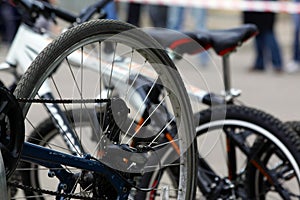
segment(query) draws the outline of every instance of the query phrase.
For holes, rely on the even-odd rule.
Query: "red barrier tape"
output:
[[[146,4],[169,5],[175,6],[194,7],[198,7],[210,9],[231,10],[238,11],[236,10],[243,11],[257,11],[264,12],[291,13],[289,14],[296,13],[300,13],[300,3],[297,3],[289,1],[256,1],[234,0],[115,0],[121,2],[130,2]]]

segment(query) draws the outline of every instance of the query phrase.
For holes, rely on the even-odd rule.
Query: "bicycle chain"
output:
[[[8,182],[7,185],[11,187],[15,187],[22,190],[31,192],[35,192],[49,195],[56,196],[60,196],[66,198],[78,199],[89,200],[102,200],[104,199],[93,197],[89,197],[77,195],[69,193],[63,193],[47,190],[39,188],[36,188],[20,184],[17,182]]]

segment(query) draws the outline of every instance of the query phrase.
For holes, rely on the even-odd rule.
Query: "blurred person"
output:
[[[180,6],[170,6],[168,12],[167,24],[167,28],[178,31],[183,29],[184,15],[184,7]]]
[[[140,21],[141,7],[142,5],[139,3],[129,3],[128,5],[127,18],[127,22],[133,25],[138,26],[140,25]]]
[[[167,6],[161,5],[146,5],[138,3],[129,3],[128,5],[127,18],[127,22],[136,26],[140,27],[141,25],[140,18],[142,9],[146,6],[149,13],[149,16],[153,26],[155,27],[159,27],[166,28],[167,24],[167,13],[168,11]]]
[[[9,2],[9,0],[0,0],[0,14],[2,25],[3,30],[2,35],[2,41],[5,43],[10,44],[13,40],[21,21],[20,15],[14,6],[12,6]]]
[[[118,19],[118,13],[117,15],[116,5],[115,1],[113,1],[109,2],[104,8],[104,12],[105,11],[107,15],[107,19],[111,19],[116,20]]]
[[[281,52],[274,30],[274,26],[276,21],[276,13],[272,12],[247,11],[243,11],[243,23],[250,23],[254,24],[258,27],[259,33],[255,38],[255,48],[256,58],[254,64],[250,69],[250,71],[261,72],[265,71],[266,66],[266,62],[271,61],[275,72],[282,72],[283,68]],[[263,0],[268,1],[270,0]]]
[[[207,14],[207,10],[204,8],[185,8],[181,6],[170,6],[168,11],[167,26],[169,28],[175,30],[182,30],[184,29],[185,11],[185,10],[190,9],[191,9],[191,16],[193,17],[194,25],[195,29],[200,30],[206,29]]]
[[[292,14],[292,18],[294,26],[294,37],[292,47],[292,60],[288,63],[286,67],[286,71],[290,73],[295,72],[300,70],[300,45],[299,41],[300,27],[300,14],[298,13],[294,14]],[[300,0],[294,0],[295,3],[300,3]]]
[[[149,12],[150,18],[152,22],[152,25],[155,27],[167,28],[167,24],[168,10],[168,6],[162,5],[149,5],[148,8],[149,8]]]

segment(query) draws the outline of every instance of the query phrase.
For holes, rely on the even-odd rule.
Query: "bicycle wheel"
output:
[[[80,141],[80,147],[73,147],[73,152],[82,157],[87,154],[123,174],[125,178],[132,182],[135,177],[149,171],[158,171],[163,167],[170,165],[175,160],[179,160],[178,165],[180,169],[179,182],[174,189],[173,185],[166,185],[171,190],[177,191],[177,199],[192,199],[195,192],[195,179],[193,175],[196,170],[196,146],[193,142],[194,138],[190,104],[182,81],[174,65],[166,54],[155,41],[144,33],[125,23],[109,20],[95,20],[75,27],[64,33],[40,53],[20,81],[15,91],[15,96],[25,102],[21,104],[26,120],[31,128],[38,127],[31,118],[36,113],[36,109],[40,109],[39,103],[32,104],[31,98],[42,96],[38,92],[44,82],[50,77],[50,82],[54,87],[59,99],[54,99],[53,103],[62,103],[61,107],[66,110],[73,107],[81,110],[77,124],[81,122],[85,114],[90,120],[91,126],[97,134],[92,145],[80,128],[76,135],[76,140]],[[97,174],[87,190],[87,183],[82,183],[83,177],[79,177],[77,188],[71,191],[79,195],[113,199],[117,197],[116,191],[111,186],[109,182],[103,181],[103,176]],[[154,85],[160,85],[161,90],[158,105],[164,104],[168,105],[168,113],[163,113],[172,117],[163,122],[164,126],[159,126],[154,129],[147,127],[154,113],[160,109],[147,110],[144,105],[154,92]],[[172,122],[176,122],[177,132],[171,140],[163,144],[156,141]],[[125,154],[129,152],[135,157],[137,153],[143,156],[143,162],[137,163],[118,154],[108,155],[116,149],[125,149]],[[105,108],[105,116],[101,119],[84,111],[89,109],[100,110]],[[143,96],[137,94],[137,87],[145,85],[150,86],[150,91]],[[55,192],[53,178],[49,178],[49,185],[42,186],[44,190],[51,190]],[[179,149],[179,154],[175,153],[166,158],[160,156],[174,150],[174,143]],[[139,77],[147,77],[147,82],[138,83]],[[145,189],[131,185],[133,190]],[[111,44],[110,50],[105,49],[105,44]],[[104,120],[111,123],[104,123],[105,130],[101,130]],[[53,144],[47,143],[46,147],[51,149]],[[71,172],[79,169],[64,168]],[[88,72],[82,68],[87,68],[94,71]],[[110,91],[104,95],[104,88]],[[38,100],[44,104],[49,103],[42,100]],[[61,152],[71,150],[62,148]],[[66,87],[70,87],[62,91],[59,90]],[[119,98],[113,97],[115,92]],[[55,77],[62,73],[62,77]],[[106,149],[102,147],[104,142]]]
[[[222,198],[223,199],[237,198],[244,199],[256,199],[261,196],[264,199],[275,199],[283,193],[288,195],[291,199],[295,195],[299,199],[299,165],[300,159],[299,154],[300,140],[296,134],[292,132],[278,120],[271,116],[261,111],[243,106],[229,105],[215,108],[200,112],[199,116],[199,124],[196,131],[197,133],[198,151],[200,156],[198,160],[198,185],[200,193],[196,196],[204,196],[210,199]],[[274,192],[275,195],[268,196],[267,192]],[[280,170],[285,169],[286,171]],[[267,179],[271,182],[266,181]]]

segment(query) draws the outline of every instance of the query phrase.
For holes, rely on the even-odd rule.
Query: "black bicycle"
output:
[[[182,59],[184,54],[194,54],[212,48],[223,60],[223,72],[224,94],[222,95],[193,88],[191,88],[190,96],[195,99],[200,103],[210,106],[210,108],[195,114],[197,126],[196,129],[199,155],[198,162],[198,186],[200,193],[197,193],[197,198],[218,199],[299,199],[299,136],[276,118],[262,111],[242,105],[238,98],[240,91],[231,87],[229,58],[232,53],[247,40],[257,34],[257,28],[253,25],[247,24],[236,28],[224,30],[200,31],[180,33],[172,31],[160,30],[151,30],[147,32],[158,41],[168,50],[169,56],[175,59]],[[172,177],[176,180],[176,169],[166,169]],[[294,129],[298,129],[294,122]],[[152,181],[144,181],[148,183]]]

